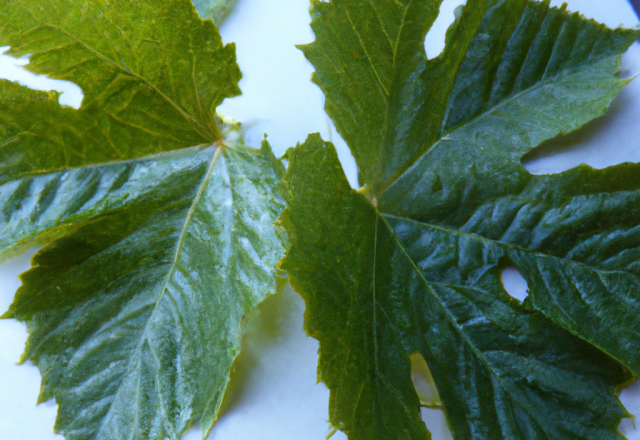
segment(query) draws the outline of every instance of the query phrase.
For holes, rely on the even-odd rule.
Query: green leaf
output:
[[[34,268],[22,275],[23,283],[7,316],[28,322],[30,335],[23,361],[36,361],[43,373],[42,401],[55,397],[60,406],[56,428],[70,439],[177,438],[194,420],[202,420],[205,434],[214,424],[231,366],[239,351],[241,317],[257,306],[267,294],[275,292],[275,265],[281,256],[281,245],[272,224],[281,206],[273,197],[278,168],[267,146],[260,154],[242,147],[210,147],[187,153],[171,153],[143,160],[68,171],[42,176],[44,182],[30,182],[29,189],[46,187],[53,200],[46,215],[69,214],[63,199],[86,200],[87,187],[92,189],[95,210],[126,193],[129,202],[74,226],[65,236],[49,244],[33,257]],[[83,188],[77,196],[59,185]],[[150,171],[164,176],[139,179]],[[146,190],[135,190],[140,183]]]
[[[2,140],[19,136],[25,145],[14,142],[2,148],[11,150],[13,165],[17,167],[17,156],[21,156],[20,171],[69,166],[79,166],[111,160],[131,159],[165,151],[218,141],[222,136],[214,120],[215,109],[225,98],[239,95],[237,83],[241,76],[235,61],[235,48],[233,44],[223,46],[214,24],[200,19],[189,1],[179,0],[134,2],[118,0],[112,2],[71,0],[49,0],[43,1],[7,0],[0,11],[0,45],[10,45],[7,55],[20,56],[31,54],[27,70],[57,79],[71,81],[81,87],[84,97],[79,116],[86,122],[75,130],[60,128],[60,135],[75,136],[67,146],[67,138],[64,147],[49,142],[49,147],[35,144],[44,133],[37,131],[29,142],[25,132],[35,125],[40,130],[40,125],[26,114],[17,115],[5,122],[3,115]]]
[[[438,58],[428,61],[424,50],[425,35],[438,14],[440,1],[338,0],[329,3],[320,1],[312,2],[313,27],[317,41],[303,48],[305,55],[317,67],[312,79],[321,86],[327,98],[326,109],[355,156],[359,166],[361,184],[371,186],[377,194],[392,183],[404,193],[412,178],[434,178],[419,167],[415,175],[406,169],[442,162],[442,155],[458,158],[451,150],[464,148],[465,154],[475,154],[466,163],[487,159],[486,154],[501,154],[506,162],[514,162],[540,142],[576,128],[604,112],[611,100],[627,82],[614,76],[620,69],[620,52],[635,40],[637,32],[613,30],[555,8],[549,8],[548,3],[523,0],[485,0],[468,2],[461,16],[447,33],[447,46]]]
[[[289,153],[290,167],[284,179],[288,208],[283,218],[292,245],[282,266],[307,303],[306,327],[320,342],[319,377],[331,388],[330,422],[354,439],[428,439],[410,374],[410,356],[418,353],[427,361],[455,439],[622,439],[616,427],[627,414],[614,393],[640,374],[640,306],[638,256],[639,165],[629,164],[598,171],[585,166],[553,176],[531,176],[519,162],[524,155],[550,138],[573,131],[602,114],[629,80],[619,78],[620,56],[640,34],[636,31],[609,28],[543,2],[520,0],[469,0],[447,35],[445,51],[430,61],[424,52],[424,36],[438,14],[440,1],[335,0],[311,2],[315,42],[302,48],[316,69],[313,79],[326,94],[326,109],[355,156],[364,188],[358,193],[350,189],[332,148],[315,136]],[[508,296],[500,280],[502,269],[513,264],[528,281],[529,295],[524,304]]]
[[[241,319],[276,289],[276,263],[282,258],[284,236],[273,224],[284,205],[279,187],[284,170],[265,141],[260,151],[243,146],[237,127],[224,124],[214,113],[223,98],[237,94],[238,71],[233,46],[223,46],[214,24],[200,19],[188,0],[106,3],[95,1],[54,0],[43,2],[11,1],[0,10],[0,44],[10,43],[12,55],[31,53],[30,70],[78,83],[84,90],[84,101],[79,111],[57,104],[58,93],[34,91],[3,79],[0,86],[0,256],[40,241],[47,243],[33,258],[33,268],[21,276],[23,283],[5,317],[26,321],[30,334],[22,361],[34,361],[43,375],[40,402],[55,398],[60,407],[55,429],[70,439],[177,439],[192,423],[201,422],[205,437],[216,421],[232,364],[240,352]]]
[[[192,0],[199,14],[204,18],[211,18],[218,27],[222,25],[226,20],[235,7],[237,0]]]
[[[332,146],[313,136],[289,154],[290,167],[284,179],[288,192],[288,208],[283,219],[292,243],[283,266],[296,290],[301,292],[307,304],[306,327],[310,335],[320,340],[319,376],[331,390],[330,421],[354,439],[424,439],[429,437],[419,415],[419,402],[410,378],[410,354],[418,352],[427,360],[455,438],[486,438],[621,439],[616,428],[626,414],[614,392],[633,378],[630,372],[619,363],[538,313],[532,313],[505,292],[500,280],[502,260],[509,253],[497,246],[484,245],[483,239],[377,212],[366,198],[350,188]]]

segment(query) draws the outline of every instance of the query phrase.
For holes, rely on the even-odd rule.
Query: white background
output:
[[[240,84],[244,95],[225,102],[219,110],[223,114],[248,125],[246,140],[249,145],[257,147],[266,132],[277,155],[283,154],[287,148],[303,141],[309,133],[320,132],[324,138],[334,142],[351,183],[356,186],[354,161],[323,110],[323,96],[319,88],[309,81],[313,68],[293,45],[312,42],[307,0],[239,0],[237,7],[221,30],[224,42],[236,42],[238,60],[244,76]],[[282,293],[266,301],[260,308],[261,313],[253,322],[243,342],[243,353],[236,364],[223,413],[208,439],[213,440],[322,440],[331,432],[327,419],[328,389],[322,384],[316,384],[317,342],[305,335],[302,329],[303,301],[288,288]],[[614,103],[608,115],[590,124],[578,133],[557,140],[530,156],[525,166],[536,174],[559,172],[584,162],[599,168],[627,161],[640,162],[640,79],[631,84]],[[40,378],[37,368],[29,364],[17,366],[27,335],[24,324],[4,319],[0,324],[0,440],[63,440],[52,432],[57,407],[53,401],[36,407]],[[637,17],[625,0],[574,0],[569,2],[569,10],[578,10],[612,27],[635,27],[638,23]],[[61,98],[63,104],[78,106],[83,96],[76,86],[35,76],[20,68],[29,60],[16,60],[0,55],[0,77],[17,80],[30,87],[65,91]],[[0,314],[8,308],[20,283],[16,276],[29,268],[29,253],[0,264]],[[442,49],[445,29],[453,21],[453,10],[462,0],[445,0],[438,20],[427,37],[427,52],[431,58]],[[422,410],[434,440],[451,439],[441,414],[436,410]],[[631,413],[640,416],[640,384],[621,392],[621,398]],[[640,46],[636,43],[624,59],[625,75],[640,74]],[[526,286],[515,271],[507,271],[503,278],[509,291],[518,296],[525,295]],[[631,440],[640,440],[640,428],[636,432],[631,420],[624,420],[620,430]],[[189,440],[201,439],[199,427],[195,427],[183,437]],[[347,437],[337,432],[332,440],[343,440]]]

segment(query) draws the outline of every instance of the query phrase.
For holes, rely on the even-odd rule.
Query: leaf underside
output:
[[[288,207],[282,218],[292,244],[282,265],[307,303],[306,328],[320,343],[319,377],[330,387],[330,422],[353,439],[427,439],[430,435],[420,418],[420,403],[411,380],[410,356],[418,352],[427,362],[455,439],[623,439],[616,426],[627,415],[615,392],[640,375],[640,272],[639,265],[640,164],[625,164],[603,170],[583,166],[552,176],[533,176],[519,163],[522,156],[550,138],[573,131],[602,114],[629,80],[619,78],[620,56],[639,35],[637,31],[613,30],[545,2],[521,0],[469,0],[447,35],[444,53],[429,61],[424,51],[424,37],[439,12],[440,1],[334,0],[312,2],[312,25],[317,41],[301,48],[316,68],[313,80],[325,91],[326,109],[357,160],[362,191],[351,190],[332,147],[315,135],[288,153],[290,165],[284,180]],[[523,304],[506,293],[500,278],[503,268],[514,265],[528,282],[529,295]]]
[[[284,204],[278,187],[284,170],[265,141],[261,150],[249,149],[214,113],[223,99],[237,95],[240,76],[233,45],[223,46],[214,23],[200,19],[189,0],[113,1],[48,0],[44,1],[8,0],[0,9],[0,45],[10,45],[11,56],[31,55],[28,70],[79,84],[85,95],[79,111],[57,104],[58,93],[34,91],[2,79],[0,85],[0,256],[42,239],[48,243],[32,258],[33,268],[21,276],[23,283],[5,317],[26,321],[30,334],[22,360],[37,363],[43,378],[39,402],[55,398],[59,406],[55,429],[71,440],[178,439],[191,424],[201,421],[204,437],[215,423],[232,364],[239,353],[242,317],[276,289],[275,265],[283,255],[283,235],[272,225]]]

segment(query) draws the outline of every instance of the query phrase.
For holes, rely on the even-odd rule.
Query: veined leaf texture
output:
[[[11,56],[31,55],[28,70],[80,85],[85,95],[79,111],[58,105],[56,92],[40,92],[3,80],[0,84],[0,252],[6,253],[42,239],[48,243],[33,258],[33,268],[21,276],[23,283],[5,317],[26,321],[30,334],[23,360],[37,363],[43,376],[40,402],[55,398],[59,408],[55,429],[69,439],[178,439],[191,424],[200,422],[205,436],[216,421],[232,363],[239,354],[242,317],[276,289],[275,266],[283,254],[283,237],[273,224],[283,205],[278,185],[284,170],[265,141],[260,151],[243,146],[237,127],[223,123],[214,112],[224,99],[239,94],[237,83],[241,76],[232,44],[224,46],[212,20],[202,20],[188,0],[131,2],[62,0],[40,1],[6,0],[0,9],[0,45],[9,45]]]
[[[326,94],[326,109],[357,160],[362,190],[350,189],[332,146],[315,135],[288,153],[290,166],[284,179],[288,209],[282,217],[292,242],[283,267],[307,303],[306,328],[320,343],[319,376],[331,390],[330,422],[353,439],[425,439],[431,437],[420,417],[420,403],[411,380],[409,356],[419,354],[427,361],[454,439],[623,439],[617,428],[626,413],[615,393],[638,376],[640,289],[636,266],[638,164],[626,164],[598,171],[585,165],[556,175],[533,176],[520,164],[521,157],[551,138],[571,132],[604,113],[628,80],[620,78],[620,56],[640,35],[637,31],[608,28],[545,2],[521,0],[469,0],[448,32],[443,54],[428,60],[422,42],[438,14],[440,1],[335,0],[311,3],[316,41],[301,48],[316,69],[313,79]],[[510,297],[501,283],[501,271],[513,264],[528,282],[529,295],[523,303]]]
[[[9,44],[13,55],[32,54],[30,69],[79,84],[86,95],[80,110],[59,107],[55,93],[35,92],[8,82],[2,82],[1,201],[6,220],[0,238],[5,254],[44,240],[7,316],[27,321],[31,335],[24,358],[37,362],[43,373],[42,401],[55,397],[61,407],[56,427],[69,438],[178,438],[190,423],[201,420],[205,435],[214,423],[230,367],[239,350],[240,318],[275,289],[275,265],[283,255],[282,235],[272,224],[287,202],[290,209],[281,218],[294,242],[283,265],[307,303],[307,331],[321,342],[320,378],[331,388],[330,422],[354,439],[428,438],[410,377],[408,358],[419,354],[427,360],[455,439],[621,439],[615,427],[626,414],[614,393],[637,376],[635,236],[637,166],[631,164],[600,171],[583,166],[554,176],[532,176],[519,164],[522,156],[548,139],[574,130],[602,114],[629,80],[619,79],[619,56],[637,36],[633,31],[611,30],[542,2],[511,0],[470,0],[449,34],[446,52],[430,61],[423,54],[424,35],[438,14],[440,1],[314,1],[312,11],[317,42],[302,49],[317,69],[314,79],[327,95],[327,110],[358,160],[362,191],[350,190],[331,146],[315,135],[287,155],[290,165],[283,195],[277,186],[285,171],[265,143],[260,151],[247,148],[214,113],[223,98],[237,94],[238,71],[231,46],[223,46],[214,26],[199,19],[188,2],[59,1],[10,3],[0,14],[0,45]],[[531,292],[524,305],[506,295],[499,274],[506,265],[515,265],[527,280]],[[202,18],[213,14],[207,7],[225,7],[225,2],[194,3]]]

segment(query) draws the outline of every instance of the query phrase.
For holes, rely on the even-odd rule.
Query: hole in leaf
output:
[[[412,380],[417,393],[421,401],[421,405],[432,408],[439,408],[441,404],[437,389],[427,364],[423,356],[419,352],[415,352],[410,356],[412,369]]]
[[[23,85],[36,90],[49,91],[54,90],[62,93],[59,98],[60,105],[67,105],[76,108],[80,107],[83,97],[83,93],[79,86],[69,81],[51,79],[44,75],[37,75],[29,71],[23,67],[29,63],[29,55],[19,58],[14,58],[4,54],[9,48],[8,46],[0,47],[0,78],[18,82]]]
[[[528,286],[526,280],[514,266],[506,266],[501,273],[501,281],[507,293],[514,298],[522,302],[528,297]]]
[[[433,59],[440,55],[444,49],[445,45],[445,38],[447,30],[455,21],[461,10],[461,6],[465,4],[467,0],[444,0],[440,7],[440,12],[437,18],[428,32],[426,36],[424,44],[428,59]]]
[[[412,380],[422,406],[421,411],[421,417],[424,422],[431,433],[433,439],[444,440],[454,440],[447,423],[446,416],[442,410],[442,406],[436,386],[427,364],[423,356],[419,352],[415,352],[410,356],[412,368]]]
[[[453,440],[453,437],[449,428],[444,411],[443,410],[424,407],[421,410],[421,417],[431,434],[431,438],[434,440]]]

